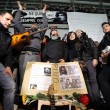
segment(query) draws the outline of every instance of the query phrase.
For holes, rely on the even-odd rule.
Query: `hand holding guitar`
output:
[[[102,50],[100,62],[102,60],[103,63],[107,63],[107,58],[110,53],[110,46],[108,46],[103,50]]]
[[[12,35],[12,39],[11,46],[15,48],[19,51],[21,51],[24,46],[28,45],[28,44],[33,37],[34,34],[41,32],[48,29],[58,28],[55,26],[49,26],[51,27],[47,27],[31,33],[30,32],[26,32],[19,34]]]

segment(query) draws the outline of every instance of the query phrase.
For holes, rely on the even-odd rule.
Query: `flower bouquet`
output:
[[[87,95],[83,94],[79,94],[75,92],[75,94],[74,92],[71,96],[69,95],[60,96],[58,95],[54,95],[55,103],[61,101],[71,101],[71,105],[76,106],[82,110],[86,110],[87,109],[86,105],[87,106],[89,102],[89,99]],[[22,100],[24,105],[30,104],[35,101],[38,100],[45,100],[50,101],[50,95],[45,95],[41,93],[39,93],[34,96],[22,96]]]

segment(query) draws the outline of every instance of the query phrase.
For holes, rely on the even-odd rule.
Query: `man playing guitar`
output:
[[[110,43],[110,23],[108,22],[104,22],[103,24],[102,22],[102,27],[103,31],[105,34],[103,38],[98,47],[99,48],[99,52],[100,58],[99,60],[103,62],[102,64],[102,68],[100,73],[98,77],[99,82],[101,91],[102,91],[103,96],[107,105],[105,106],[108,108],[103,109],[105,110],[105,109],[108,110],[110,109],[110,93],[109,95],[110,87],[110,53],[109,49]],[[104,58],[104,62],[103,60]]]
[[[41,61],[40,53],[41,51],[41,44],[42,38],[44,35],[46,31],[46,28],[45,30],[40,32],[33,35],[31,40],[28,40],[30,41],[26,43],[28,44],[24,45],[24,46],[19,57],[19,65],[20,81],[20,90],[21,88],[21,87],[23,79],[26,66],[26,65],[28,61],[39,62]],[[16,13],[15,16],[14,21],[14,25],[17,31],[17,33],[22,33],[26,32],[26,29],[20,21],[21,19],[22,6],[20,2],[21,1],[17,1],[17,2],[19,9]],[[44,29],[44,28],[48,27],[48,20],[46,16],[46,11],[47,5],[44,5],[42,12],[42,16],[43,16],[42,20],[42,24],[38,26],[38,24],[32,24],[31,27],[30,31],[32,32],[37,31],[40,26],[40,29]],[[17,44],[20,45],[22,44]]]

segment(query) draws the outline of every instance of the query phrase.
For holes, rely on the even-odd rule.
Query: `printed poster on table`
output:
[[[78,62],[60,63],[51,63],[33,62],[28,62],[26,68],[24,76],[24,78],[21,91],[21,95],[35,95],[40,92],[41,93],[47,94],[48,93],[48,89],[52,83],[53,85],[54,83],[54,93],[60,95],[70,95],[74,92],[80,93],[83,94],[87,94],[87,91],[85,83],[82,72],[81,70]]]

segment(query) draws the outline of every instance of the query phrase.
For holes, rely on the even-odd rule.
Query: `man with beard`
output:
[[[66,43],[61,40],[60,39],[59,34],[58,36],[58,31],[54,29],[52,31],[51,29],[50,36],[50,41],[46,44],[42,54],[43,61],[45,62],[56,63],[61,63],[59,62],[64,63],[66,60],[67,62],[68,55],[68,51]]]

